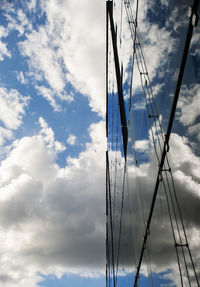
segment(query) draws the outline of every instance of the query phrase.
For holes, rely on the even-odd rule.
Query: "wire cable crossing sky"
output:
[[[198,76],[192,78],[187,72],[187,68],[191,61],[190,54],[193,47],[192,37],[197,25],[199,1],[194,1],[193,6],[183,4],[170,10],[170,3],[163,4],[162,13],[167,19],[175,9],[180,20],[184,9],[188,8],[188,22],[180,23],[180,27],[185,26],[185,37],[182,36],[183,30],[174,34],[174,25],[179,21],[176,17],[172,18],[172,25],[161,22],[165,19],[155,19],[157,4],[147,6],[147,11],[144,18],[144,7],[140,1],[123,1],[119,3],[115,1],[107,1],[107,22],[106,51],[107,63],[106,67],[107,93],[107,179],[106,192],[107,196],[106,255],[106,286],[170,286],[199,286],[199,259],[195,252],[198,248],[200,241],[191,235],[191,226],[187,224],[189,214],[184,214],[182,195],[184,188],[180,186],[179,178],[176,174],[181,172],[178,162],[180,155],[176,157],[178,167],[174,170],[175,165],[174,156],[173,137],[189,135],[180,125],[182,114],[185,110],[180,111],[179,101],[184,101],[185,105],[189,105],[187,97],[189,90],[182,96],[182,90],[187,81],[188,90],[190,84],[199,80]],[[159,59],[157,68],[152,68],[154,58],[148,59],[150,52],[148,34],[146,30],[158,24],[163,34],[165,29],[168,36],[168,44],[174,41],[180,42],[177,48],[173,47],[168,51],[162,51],[168,59],[168,64]],[[126,107],[126,115],[128,119],[128,149],[123,132],[123,112],[121,108],[121,100]],[[167,75],[171,70],[174,65],[177,71],[176,75]],[[189,199],[193,188],[191,184],[187,189]],[[198,159],[198,151],[191,148]],[[121,57],[121,70],[119,64],[118,53]],[[197,225],[195,234],[199,234],[199,225]],[[182,56],[175,62],[178,52]],[[116,35],[120,29],[119,39],[117,42]],[[158,49],[162,40],[158,37]],[[196,118],[197,122],[199,118],[199,112]],[[154,46],[154,53],[158,52]],[[163,68],[163,75],[159,74]],[[129,37],[126,35],[129,28]],[[155,46],[155,34],[153,40]],[[170,82],[172,86],[169,92]],[[191,204],[187,201],[187,207]],[[160,256],[159,265],[157,260]],[[187,143],[191,142],[191,137]],[[122,98],[119,94],[123,94]]]

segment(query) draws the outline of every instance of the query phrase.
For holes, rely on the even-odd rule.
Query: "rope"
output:
[[[136,57],[138,69],[140,73],[141,83],[145,97],[146,107],[150,124],[150,128],[153,142],[154,148],[158,162],[165,168],[164,161],[165,157],[166,157],[172,180],[173,178],[166,153],[165,148],[168,147],[169,137],[175,111],[174,105],[175,107],[176,105],[182,79],[184,68],[183,62],[187,60],[183,58],[183,59],[179,75],[179,79],[177,83],[177,88],[175,94],[175,103],[172,108],[171,115],[168,127],[168,131],[166,137],[164,137],[155,101],[153,96],[151,83],[149,77],[144,56],[142,51],[140,41],[137,33],[137,45],[138,57],[136,53]],[[133,18],[130,3],[129,1],[125,1],[125,5],[132,37],[134,49],[135,54],[136,34],[137,22],[132,21]],[[184,252],[178,224],[174,207],[173,200],[172,196],[170,196],[172,201],[173,209],[174,214],[180,241],[181,243],[181,247],[185,265],[188,279],[189,285],[191,285],[190,279]],[[187,242],[187,238],[177,198],[174,183],[173,186],[177,207],[178,206],[181,222],[182,228]],[[155,136],[152,127],[152,123],[151,118],[153,118],[153,122],[156,132],[159,148],[161,152],[161,161],[160,161],[156,146]],[[161,134],[164,144],[163,153],[162,151],[161,144],[159,136],[159,131],[157,127],[157,121],[158,121]],[[153,107],[151,103],[148,99],[152,100],[155,110],[155,114],[150,114],[149,105],[152,113]],[[192,256],[190,257],[192,264],[194,273],[198,282]],[[149,219],[151,220],[153,209],[150,212]],[[167,184],[171,195],[170,186],[167,179]],[[176,249],[177,255],[178,264],[180,264],[177,250]],[[159,185],[159,177],[156,186],[156,190]],[[156,198],[157,190],[153,197],[154,201]],[[196,5],[196,12],[198,4],[195,4],[194,3],[193,11]],[[136,274],[135,282],[137,282],[138,276],[136,276],[140,274]],[[186,44],[189,50],[189,44],[187,44],[188,41],[186,39]],[[188,243],[186,245],[191,255]],[[141,262],[139,262],[138,270],[139,272]],[[145,86],[143,81],[143,77],[145,77]],[[149,83],[150,90],[148,90],[147,85]],[[180,270],[180,276],[182,282],[182,275]],[[130,96],[130,108],[131,106],[131,94]],[[135,33],[133,34],[134,29],[133,28],[135,25]],[[152,208],[154,208],[154,204],[152,201]],[[187,51],[183,54],[187,55]],[[131,89],[132,87],[132,81],[131,83]],[[147,93],[148,97],[146,95],[146,89]],[[146,239],[147,237],[145,232]],[[174,241],[176,240],[174,237]],[[191,24],[190,27],[191,30]]]

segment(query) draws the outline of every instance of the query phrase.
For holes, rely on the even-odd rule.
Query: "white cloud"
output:
[[[178,104],[178,108],[180,109],[179,120],[184,126],[188,126],[189,125],[194,124],[195,120],[196,120],[200,113],[200,85],[196,83],[189,86],[188,87],[184,85],[182,88],[180,98]]]
[[[6,129],[2,127],[0,127],[0,146],[3,145],[4,141],[7,139],[12,139],[13,135],[11,130]]]
[[[65,92],[66,91],[60,92],[56,92],[53,90],[44,86],[38,86],[36,85],[35,87],[38,91],[40,95],[42,95],[48,102],[49,100],[50,105],[53,107],[54,111],[58,112],[62,110],[62,108],[60,104],[58,104],[56,98],[60,98],[62,100],[67,100],[65,101],[69,102],[73,101],[73,97],[72,94],[67,95]]]
[[[67,95],[64,89],[66,84],[65,74],[63,70],[64,68],[62,64],[63,59],[59,54],[58,43],[55,44],[54,38],[59,41],[57,31],[55,31],[55,34],[50,34],[47,24],[47,27],[41,26],[38,31],[33,30],[27,37],[27,39],[19,44],[21,52],[24,56],[28,56],[29,60],[29,65],[32,76],[35,78],[36,83],[39,81],[40,85],[36,84],[36,88],[39,92],[45,99],[49,101],[50,105],[54,108],[55,111],[61,111],[61,106],[57,102],[58,99],[70,102],[74,99],[71,95]],[[46,87],[40,84],[45,79],[48,84],[49,88]],[[41,76],[36,78],[34,74],[38,74]]]
[[[56,141],[53,131],[44,119],[40,117],[39,121],[41,128],[39,134],[32,137],[25,137],[14,142],[12,150],[1,164],[0,171],[0,224],[2,243],[0,248],[2,268],[0,276],[3,286],[35,286],[39,279],[38,271],[47,274],[54,272],[59,275],[66,271],[78,273],[83,271],[104,270],[104,220],[105,160],[104,156],[105,152],[105,127],[103,122],[91,125],[90,129],[91,143],[87,144],[85,151],[80,153],[78,158],[67,157],[67,164],[65,168],[59,168],[56,162],[56,154],[63,151],[65,147],[60,143]],[[17,28],[21,36],[27,28],[30,33],[26,35],[26,40],[20,44],[21,53],[29,59],[30,74],[34,75],[38,91],[48,100],[55,110],[61,110],[57,100],[69,100],[63,92],[67,81],[71,82],[80,91],[89,97],[91,108],[104,115],[104,79],[100,75],[104,74],[103,50],[104,28],[102,24],[104,22],[105,2],[84,0],[80,3],[73,1],[49,1],[44,3],[43,9],[47,14],[47,21],[44,27],[30,31],[31,27],[28,23],[22,12],[17,11],[19,20]],[[188,198],[189,188],[194,187],[189,203],[184,209],[189,229],[194,229],[197,239],[199,234],[196,226],[199,224],[195,218],[195,210],[199,210],[199,202],[196,198],[199,178],[199,161],[187,144],[180,136],[172,135],[171,142],[171,149],[175,151],[171,160],[175,173],[175,179],[181,196]],[[157,65],[166,63],[168,54],[172,51],[173,43],[170,32],[155,25],[147,26],[144,20],[147,4],[144,9],[140,9],[141,32],[147,28],[147,42],[144,47],[146,53],[150,55],[150,75],[154,78]],[[156,229],[153,239],[154,253],[153,264],[163,270],[174,263],[171,248],[169,253],[166,247],[169,229],[169,225],[159,218],[156,228],[161,226],[161,233]],[[11,117],[2,117],[6,126],[13,130],[20,126],[25,106],[22,101],[20,110],[18,103],[19,94],[15,92],[11,102],[4,104]],[[150,164],[142,164],[139,170],[143,187],[148,192],[154,183],[152,174],[154,170]],[[139,149],[147,149],[147,141],[141,141],[137,143]],[[31,9],[35,10],[35,0],[29,3]],[[16,23],[11,21],[10,28],[14,29]],[[47,86],[40,83],[45,79]],[[198,242],[193,239],[195,247]],[[3,89],[5,95],[9,91]],[[181,108],[185,108],[185,102]],[[158,254],[158,245],[160,249]]]
[[[104,87],[105,62],[104,64],[105,55],[104,51],[105,43],[105,30],[103,24],[105,21],[105,3],[101,1],[95,3],[85,0],[78,4],[71,0],[66,2],[51,0],[43,4],[42,13],[46,13],[46,23],[42,26],[26,35],[26,40],[19,44],[22,55],[28,57],[29,66],[31,71],[42,76],[41,80],[45,79],[52,92],[44,93],[44,87],[40,92],[50,103],[58,111],[57,97],[59,98],[68,81],[82,93],[88,96],[90,105],[93,110],[103,115],[105,114],[105,94]],[[160,29],[157,25],[149,25],[146,20],[147,7],[147,3],[146,2],[140,10],[139,25],[142,37],[146,39],[143,46],[145,54],[148,54],[151,61],[147,64],[149,68],[149,74],[151,78],[155,77],[160,62],[164,65],[167,59],[166,54],[170,54],[174,46],[174,41],[170,32],[164,28]],[[132,51],[128,24],[124,16],[123,21],[124,28],[122,37],[124,45],[119,51],[125,67],[127,66]],[[140,86],[140,78],[139,73],[135,73],[134,80],[136,87]],[[31,6],[35,7],[35,1]],[[42,84],[37,83],[37,87]],[[17,18],[22,18],[23,12],[22,15]]]
[[[56,152],[61,152],[65,150],[66,149],[64,145],[57,141],[55,141],[54,137],[54,133],[52,129],[53,128],[50,128],[45,120],[41,117],[39,119],[39,123],[41,127],[40,135],[41,135],[43,140],[48,147],[50,148],[54,148]]]
[[[18,128],[21,124],[22,120],[22,117],[25,113],[25,109],[28,104],[29,100],[29,97],[22,96],[17,90],[13,89],[9,90],[5,88],[0,88],[0,119],[8,129],[14,130]]]
[[[105,151],[106,146],[104,138],[104,121],[90,126],[91,143],[87,144],[86,150],[80,154],[78,158],[68,158],[68,163],[65,168],[60,169],[56,163],[56,155],[58,151],[53,143],[54,139],[52,131],[44,120],[40,117],[41,133],[32,137],[26,137],[14,142],[13,148],[6,159],[2,161],[0,169],[0,233],[2,238],[0,251],[2,267],[0,279],[3,286],[22,286],[26,285],[35,287],[37,282],[43,279],[38,275],[38,271],[44,274],[60,274],[64,272],[81,273],[83,277],[85,272],[104,272],[104,244],[105,236],[104,213],[104,202],[105,198],[104,189],[105,175],[104,171],[105,165],[105,159],[102,155]]]
[[[199,143],[200,139],[200,123],[196,123],[198,124],[193,125],[188,128],[188,131],[189,135],[196,135]]]
[[[44,79],[45,79],[53,90],[60,92],[64,89],[65,84],[64,82],[64,78],[62,74],[62,68],[59,62],[58,54],[54,49],[55,47],[51,41],[52,40],[48,34],[45,28],[41,26],[38,32],[34,30],[27,36],[27,40],[20,43],[20,48],[23,55],[29,57],[29,62],[32,68],[43,72]]]
[[[47,98],[47,102],[48,100],[50,104],[54,109],[54,111],[61,111],[61,107],[56,101],[52,90],[47,88],[43,86],[36,86],[37,91],[38,89],[39,94],[41,94],[46,100]]]
[[[17,80],[22,84],[26,84],[27,82],[24,76],[24,74],[21,70],[20,72],[16,72],[17,74]]]
[[[195,27],[193,31],[193,35],[192,37],[191,44],[190,53],[194,56],[199,56],[200,54],[199,41],[199,37],[200,29],[199,27]]]
[[[11,58],[11,54],[9,50],[7,48],[7,44],[3,41],[1,39],[5,37],[7,37],[8,33],[8,29],[7,29],[2,26],[0,26],[0,57],[0,61],[3,61],[5,56]]]
[[[132,264],[136,258],[137,263],[139,259],[139,246],[141,246],[141,239],[144,235],[146,225],[146,221],[148,217],[154,189],[158,168],[152,152],[148,163],[143,163],[136,168],[131,161],[128,170],[128,179],[129,191],[125,190],[125,195],[123,219],[123,232],[122,236],[123,240],[127,240],[128,248],[121,248],[120,258],[120,262],[119,266],[126,268],[135,268]],[[169,159],[172,170],[176,192],[181,210],[186,232],[197,271],[200,263],[200,258],[196,251],[198,250],[200,231],[200,223],[198,215],[200,204],[200,177],[199,173],[200,165],[200,159],[193,151],[189,144],[189,140],[176,134],[171,134],[170,143]],[[180,283],[180,279],[173,241],[165,195],[162,182],[160,184],[150,229],[150,233],[148,237],[148,244],[150,247],[150,252],[152,272],[158,273],[173,270],[166,277],[172,279],[179,287]],[[123,234],[133,234],[137,250],[136,254],[130,245],[127,236],[123,237]],[[123,179],[120,177],[117,181],[117,190],[120,190],[120,183]],[[147,261],[144,255],[143,265],[147,265]],[[127,259],[127,252],[134,254]],[[145,219],[143,220],[142,206],[143,206]],[[130,217],[130,209],[131,207],[133,221]],[[116,218],[115,225],[119,224],[119,219]],[[185,269],[183,268],[183,273],[185,278]],[[180,229],[180,220],[177,214]],[[175,204],[176,214],[178,213]],[[130,221],[130,226],[126,223]],[[166,178],[165,185],[167,186]]]
[[[11,31],[15,30],[18,32],[18,36],[23,36],[24,34],[32,29],[32,25],[29,21],[24,11],[22,9],[14,7],[14,3],[6,3],[6,4],[2,6],[2,8],[4,11],[4,15],[6,18],[8,22],[7,28]]]
[[[0,26],[0,38],[7,37],[9,32],[8,29],[7,30],[4,26]]]
[[[70,145],[75,145],[76,144],[76,140],[77,140],[76,136],[72,134],[70,134],[67,140],[67,143]]]
[[[199,177],[200,162],[200,158],[196,156],[193,152],[192,148],[188,146],[189,142],[186,137],[182,137],[176,134],[172,134],[172,136],[170,140],[170,146],[172,146],[172,151],[170,155],[171,162],[173,163],[173,169],[175,170],[179,170],[183,171],[186,175],[191,176],[192,176],[194,180],[198,179]]]
[[[43,12],[45,12],[47,17],[45,25],[37,29],[26,35],[26,40],[19,44],[22,55],[28,57],[30,70],[40,73],[47,82],[49,86],[53,91],[53,98],[56,100],[68,81],[82,93],[88,96],[91,108],[102,115],[105,114],[104,68],[104,62],[101,60],[104,59],[104,28],[102,24],[104,21],[104,3],[101,1],[95,3],[85,0],[78,4],[74,1],[62,2],[52,0],[44,3],[43,8]],[[52,99],[49,101],[52,103]]]
[[[4,56],[6,56],[10,58],[11,57],[11,53],[8,51],[6,43],[5,43],[1,41],[0,42],[0,61],[3,61],[4,60]]]
[[[161,26],[155,22],[151,23],[148,17],[148,13],[150,12],[157,16],[158,11],[154,9],[154,2],[148,3],[150,2],[143,0],[145,1],[140,1],[138,11],[138,25],[137,30],[139,37],[141,45],[142,50],[144,55],[149,76],[152,82],[157,78],[163,78],[164,73],[167,71],[165,66],[171,57],[176,47],[176,40],[173,36],[174,26],[170,25]],[[129,43],[130,43],[130,38],[126,35],[131,33],[129,28],[127,24],[123,23],[123,28],[124,30],[123,41],[125,40],[124,48],[125,54],[130,56],[123,62],[125,67],[127,67],[130,57],[132,57],[132,48]],[[133,81],[133,93],[139,88],[141,88],[141,83],[140,74],[136,67],[137,65],[136,56],[134,66],[135,65]],[[139,54],[136,44],[136,55],[138,57],[138,61],[141,69]],[[133,13],[132,13],[135,18],[135,6],[133,2],[131,4]],[[157,84],[153,90],[155,94],[158,92],[159,85]],[[125,10],[124,12],[125,16],[124,17],[127,22]],[[118,19],[118,21],[118,27],[120,24]],[[125,78],[129,75],[125,74]],[[134,31],[134,24],[133,29]]]
[[[139,151],[141,152],[144,151],[148,151],[149,149],[150,141],[148,140],[139,140],[135,142],[134,148]]]
[[[187,27],[189,21],[188,12],[188,6],[186,6],[184,2],[182,2],[175,6],[174,7],[171,12],[169,16],[166,20],[166,27],[171,28],[169,27],[173,27],[174,31],[176,32],[180,31],[178,30],[184,27]],[[168,4],[166,1],[166,6],[167,8]],[[176,20],[179,19],[179,21]]]
[[[36,10],[37,0],[30,0],[26,2],[27,6],[28,6],[28,10],[34,13],[36,12]]]
[[[143,27],[143,34],[145,30],[145,35],[142,36],[145,37],[144,50],[144,55],[148,55],[147,61],[148,71],[152,79],[156,74],[158,72],[159,68],[161,69],[167,62],[168,57],[165,55],[169,55],[173,50],[175,44],[174,41],[175,41],[171,35],[171,32],[170,32],[166,30],[168,29],[164,28],[159,29],[158,25],[151,25],[149,24],[147,28]],[[162,63],[162,65],[159,64]],[[159,76],[159,74],[156,75]],[[155,52],[156,49],[156,54]]]
[[[22,124],[22,120],[24,113],[25,115],[25,110],[28,105],[29,101],[29,96],[23,97],[17,90],[13,89],[0,88],[0,119],[4,127],[0,126],[0,145],[4,144],[5,140],[14,138],[13,137],[13,130],[17,130],[20,126]],[[3,151],[2,149],[1,152]]]

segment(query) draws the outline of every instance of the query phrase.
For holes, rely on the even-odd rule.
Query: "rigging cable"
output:
[[[144,228],[145,226],[145,222],[146,222],[145,218],[144,207],[143,200],[142,191],[139,174],[138,173],[138,162],[136,154],[135,146],[135,142],[133,134],[133,128],[132,124],[133,122],[132,117],[132,113],[130,113],[130,125],[131,141],[131,145],[133,149],[134,156],[135,162],[135,167],[138,184],[139,190],[139,197],[141,204],[142,209],[142,213]],[[149,286],[153,286],[152,270],[151,265],[150,251],[148,241],[146,247],[147,248],[148,266],[149,279],[150,283]],[[135,268],[137,267],[137,263],[135,261]]]
[[[193,29],[192,20],[192,16],[190,19],[190,23],[189,27],[183,55],[181,66],[179,73],[173,104],[172,108],[169,122],[167,132],[165,137],[165,141],[161,160],[159,169],[162,170],[164,163],[166,153],[166,149],[168,145],[172,127],[173,122],[175,114],[178,98],[182,81],[185,66],[188,53],[192,34]],[[156,185],[155,187],[154,194],[148,220],[148,225],[147,227],[149,228],[151,222],[152,214],[154,209],[155,201],[158,189],[159,183],[159,178],[157,177]],[[193,7],[193,13],[197,13],[197,10],[194,9],[195,7],[198,8],[198,2],[199,1],[195,0]],[[141,254],[140,261],[138,267],[137,275],[140,274],[139,273],[141,262],[143,255],[143,251],[142,249]],[[145,243],[147,238],[147,233],[145,233],[145,237],[143,243]],[[135,287],[137,283],[137,276],[136,277],[135,282]],[[198,283],[198,279],[196,278],[197,279],[197,283]]]
[[[171,177],[172,179],[173,177],[173,176],[171,172],[171,168],[170,167],[168,158],[166,153],[166,158],[168,166],[167,170],[164,163],[164,170],[167,179],[167,183],[169,190],[170,196],[172,203],[173,210],[175,218],[177,229],[179,237],[180,243],[182,245],[182,241],[176,216],[176,214],[175,210],[171,193],[171,189],[169,183],[167,173],[167,171],[170,171]],[[156,119],[158,119],[159,127],[160,125],[161,135],[163,135],[162,130],[161,124],[159,120],[159,117],[155,101],[152,92],[151,97],[152,98],[156,111],[156,116],[153,116],[153,117],[153,121],[156,132],[158,139],[158,143],[160,150],[161,154],[162,153],[162,149],[158,131]],[[146,96],[145,89],[142,78],[141,76],[141,81],[145,97],[146,105],[149,119],[150,118],[152,118],[152,116],[150,114],[148,106],[148,100],[146,99],[150,98]],[[156,145],[156,142],[154,138],[154,132],[153,132],[151,120],[150,121],[150,125],[152,137],[154,145],[154,150],[155,150],[158,161],[159,163],[159,158]],[[185,256],[185,252],[182,246],[181,248],[187,274],[188,282],[189,280],[189,285],[191,285],[189,276],[188,269],[186,262]],[[141,69],[140,71],[140,75],[148,75],[148,72],[141,72]],[[153,109],[151,101],[149,103],[152,110],[153,112]],[[177,207],[179,205],[178,202],[177,197],[176,199],[176,203]],[[173,190],[176,195],[176,191],[174,186]],[[181,214],[180,209],[179,207],[179,211],[180,215],[179,215],[181,218]],[[184,230],[184,226],[182,221],[182,227]],[[177,242],[175,238],[175,246],[177,246],[176,242]],[[185,235],[185,239],[187,242],[187,238]],[[146,63],[145,65],[144,63],[144,67],[146,67]],[[143,53],[140,53],[140,57],[141,55]],[[142,62],[141,60],[137,62]],[[143,54],[142,57],[144,57]],[[139,41],[138,44],[140,43]],[[144,62],[145,63],[145,59]]]
[[[116,282],[117,280],[118,270],[119,260],[120,252],[121,236],[122,221],[123,213],[124,199],[125,183],[126,167],[126,162],[125,160],[124,167],[123,179],[122,194],[121,205],[120,214],[120,218],[119,235],[118,239],[117,254],[117,266],[116,270],[117,268],[116,275]]]
[[[196,273],[195,271],[193,262],[192,257],[190,256],[193,267],[193,271],[194,269],[196,280],[197,278]],[[195,8],[195,3],[193,6],[193,17],[196,13],[194,12]],[[152,98],[153,102],[156,108],[156,106],[154,100],[154,98]],[[191,255],[191,253],[189,247],[188,248],[189,254]],[[166,143],[166,139],[164,143],[164,147],[165,149]],[[168,155],[165,155],[167,159],[167,163],[169,164],[167,156]],[[179,205],[178,204],[178,200],[177,203],[179,211],[180,211]],[[182,71],[183,70],[185,69],[180,69],[180,75]],[[170,123],[169,121],[168,132],[169,130]],[[198,4],[196,1],[196,6],[197,8]],[[147,78],[148,77],[148,73],[146,73]],[[185,232],[184,226],[183,224],[183,229]],[[191,22],[192,20],[192,16],[191,16],[190,20],[191,18]],[[178,87],[179,82],[178,84],[177,82],[177,87]],[[172,178],[172,174],[170,171],[171,176]],[[129,25],[130,23],[132,21],[129,21]],[[161,131],[161,136],[162,134],[162,129]],[[181,219],[182,218],[181,216],[181,212],[180,215]],[[174,185],[172,181],[173,186],[174,188]],[[159,141],[159,145],[160,147],[160,143]],[[162,156],[163,158],[163,154],[162,152]],[[164,163],[163,161],[163,165],[164,167]],[[176,194],[175,192],[175,196],[176,198]],[[127,1],[126,4],[128,3]],[[143,54],[142,56],[144,57]],[[144,63],[145,65],[145,60]],[[146,64],[145,67],[146,69]],[[180,86],[179,89],[180,91]],[[176,90],[177,93],[177,88]],[[159,117],[158,120],[159,122]],[[168,140],[169,142],[169,137]],[[155,142],[154,145],[155,147]],[[162,158],[161,161],[162,163]],[[183,250],[183,245],[182,248]],[[164,151],[164,149],[162,150]],[[164,153],[166,154],[166,152]],[[197,12],[197,9],[196,10]],[[134,42],[135,44],[135,41]],[[183,64],[183,61],[182,62]],[[176,199],[177,201],[177,198]],[[188,247],[188,244],[187,245]]]
[[[107,172],[106,173],[107,181],[108,197],[109,204],[109,208],[110,214],[109,212],[110,222],[111,238],[112,257],[113,273],[113,281],[114,287],[115,287],[115,276],[114,261],[115,263],[114,254],[114,245],[113,230],[113,226],[112,209],[112,204],[111,195],[110,178],[109,165],[108,150],[106,153],[106,167]]]
[[[136,10],[135,21],[133,21],[129,20],[129,26],[131,26],[132,21],[134,24],[134,31],[133,50],[131,74],[130,92],[129,107],[129,113],[131,108],[132,102],[131,104],[132,91],[133,75],[134,61],[136,50],[136,39],[137,35],[138,19],[138,11],[139,1],[137,0],[136,3]],[[152,286],[153,286],[152,273],[151,265],[150,252],[149,247],[147,242],[148,263],[149,261],[148,268],[149,278]],[[139,194],[140,200],[141,202],[144,226],[145,226],[145,219],[143,202],[139,176],[137,171],[138,184],[139,186]],[[136,152],[134,146],[133,134],[131,132],[132,136],[132,146],[134,150],[136,166],[136,170],[137,169],[137,165]],[[129,8],[131,9],[131,13],[132,15],[132,11],[130,3],[129,4]],[[131,119],[131,112],[130,115],[130,123],[132,122]],[[128,11],[127,7],[126,10],[127,11]],[[132,19],[134,18],[132,17],[131,17]],[[133,130],[133,128],[130,129]],[[125,6],[126,8],[126,5]]]

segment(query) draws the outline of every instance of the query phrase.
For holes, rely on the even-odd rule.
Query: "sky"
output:
[[[47,1],[13,1],[1,0],[0,5],[0,143],[1,170],[0,175],[0,232],[1,236],[0,259],[1,263],[0,286],[17,286],[21,287],[52,286],[105,286],[105,152],[106,148],[105,133],[105,86],[104,82],[105,68],[105,5],[104,1]]]
[[[0,243],[0,287],[18,287],[85,286],[105,286],[105,169],[106,134],[105,125],[105,1],[42,0],[0,0]],[[171,81],[171,66],[175,75],[179,61],[178,45],[182,46],[182,41],[178,41],[180,35],[184,39],[187,20],[181,18],[180,22],[175,22],[181,11],[167,6],[167,1],[154,1],[148,6],[148,1],[140,1],[139,11],[140,29],[144,42],[144,49],[156,96],[162,90],[164,95],[173,93],[175,81]],[[172,138],[172,144],[177,156],[172,162],[178,183],[184,190],[184,205],[188,213],[192,210],[192,204],[187,207],[188,190],[193,189],[191,201],[195,203],[196,211],[199,207],[199,171],[200,164],[198,144],[200,139],[199,128],[199,74],[198,65],[199,61],[198,32],[194,33],[190,56],[195,64],[187,72],[194,81],[185,81],[182,91],[177,118],[177,127]],[[151,170],[150,159],[145,165],[150,138],[148,128],[144,129],[146,133],[139,133],[145,122],[141,121],[138,127],[136,146],[141,155],[141,171],[145,186],[149,184],[148,180]],[[124,45],[119,49],[120,59],[124,64],[124,89],[128,88],[130,73],[131,42],[127,23],[124,23],[122,36]],[[144,103],[138,95],[141,93],[138,72],[134,77],[135,108],[139,118],[143,119]],[[191,217],[186,216],[188,225],[195,235],[194,246],[198,246],[200,225],[195,212],[191,213]],[[158,284],[163,284],[166,270],[163,266],[160,254],[155,255],[154,267],[161,266],[156,280],[163,280]],[[169,110],[166,101],[157,98],[165,126]],[[120,1],[116,1],[115,20],[120,22]],[[157,24],[159,13],[158,6],[166,17]],[[143,272],[143,286],[147,285],[147,278]],[[169,257],[167,268],[174,260]],[[166,55],[172,55],[170,65]],[[170,84],[162,86],[163,79]],[[127,276],[121,275],[129,281],[129,272]],[[189,118],[185,116],[186,112],[190,114]]]

